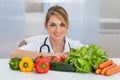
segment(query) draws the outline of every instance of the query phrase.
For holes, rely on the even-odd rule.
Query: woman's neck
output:
[[[64,51],[65,41],[65,40],[60,39],[62,40],[57,40],[50,38],[50,41],[52,48],[55,53],[59,53],[60,51],[60,53]]]

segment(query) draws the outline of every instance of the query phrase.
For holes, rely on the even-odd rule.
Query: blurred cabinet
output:
[[[41,0],[25,0],[25,13],[26,11],[25,16],[25,22],[26,28],[25,26],[26,30],[26,37],[28,37],[36,35],[42,34],[42,31],[44,27],[43,26],[43,22],[44,24],[43,19],[43,1]]]
[[[119,44],[120,38],[120,4],[119,6],[120,0],[100,0],[100,33],[99,31],[100,35],[100,44],[104,50],[105,49],[108,50],[109,56],[112,57],[120,57],[120,48],[119,50],[120,46],[120,42]]]

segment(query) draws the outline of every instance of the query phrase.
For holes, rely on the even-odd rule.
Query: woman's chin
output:
[[[54,39],[59,40],[63,39],[62,38],[61,36],[55,36]]]

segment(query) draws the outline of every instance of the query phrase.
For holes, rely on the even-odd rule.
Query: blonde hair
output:
[[[50,7],[46,15],[46,22],[45,20],[46,24],[47,24],[51,16],[55,15],[57,17],[62,21],[64,25],[68,28],[69,24],[68,14],[66,10],[62,7],[57,5],[54,6],[51,7],[51,9]]]

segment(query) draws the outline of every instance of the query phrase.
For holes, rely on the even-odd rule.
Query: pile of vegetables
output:
[[[43,56],[37,57],[34,61],[32,58],[28,57],[24,57],[21,59],[16,57],[11,59],[10,59],[9,63],[9,67],[13,70],[19,70],[23,72],[30,72],[34,70],[35,70],[36,73],[46,73],[51,69],[52,70],[63,71],[67,71],[72,72],[70,71],[74,72],[74,69],[71,65],[64,62],[66,58],[64,55],[60,57],[55,56],[51,56],[41,57]]]
[[[82,72],[86,73],[90,72],[94,72],[96,68],[97,68],[99,64],[108,60],[108,58],[107,51],[102,50],[101,47],[98,46],[94,44],[92,44],[88,46],[84,46],[79,49],[77,49],[71,48],[71,53],[70,51],[68,58],[64,61],[67,63],[71,65],[75,68],[75,72],[79,72],[77,73]]]
[[[47,73],[48,72],[50,67],[50,63],[49,63],[48,59],[44,58],[40,58],[40,57],[34,60],[32,58],[28,57],[23,57],[22,59],[15,57],[16,58],[12,58],[9,62],[9,67],[13,70],[19,70],[23,72],[30,72],[34,70],[36,71],[34,72],[41,73]]]
[[[108,76],[114,74],[118,72],[120,72],[120,65],[116,65],[112,60],[109,60],[107,53],[107,51],[102,50],[100,46],[97,46],[96,44],[92,44],[88,46],[84,46],[78,49],[71,48],[71,50],[68,54],[68,56],[62,55],[64,56],[59,57],[55,56],[47,56],[43,57],[41,56],[37,58],[34,61],[32,58],[28,57],[24,57],[21,59],[16,57],[11,59],[9,62],[9,65],[12,70],[19,70],[23,72],[30,72],[34,70],[35,70],[36,73],[46,73],[50,70],[62,71],[71,72],[84,73],[88,73],[93,72],[97,74],[107,75]]]

